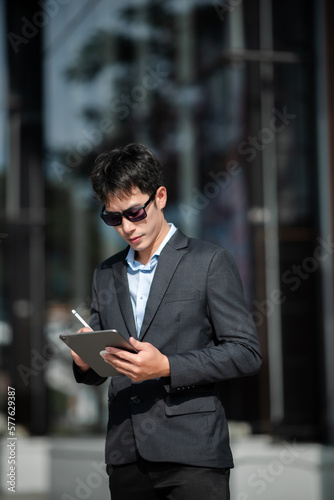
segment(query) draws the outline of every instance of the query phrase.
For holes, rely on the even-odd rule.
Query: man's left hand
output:
[[[134,348],[139,352],[135,353],[132,353],[122,349],[111,347],[106,347],[105,349],[110,354],[103,354],[104,360],[110,364],[121,373],[127,376],[134,382],[139,382],[160,377],[165,377],[170,375],[169,359],[151,344],[146,342],[141,342],[131,337],[129,341]]]

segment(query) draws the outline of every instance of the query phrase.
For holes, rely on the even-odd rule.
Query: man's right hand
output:
[[[83,373],[84,372],[88,371],[90,368],[90,366],[86,363],[72,350],[71,351],[72,356],[74,360],[74,361]],[[91,332],[92,331],[90,328],[84,327],[80,329],[77,333]]]

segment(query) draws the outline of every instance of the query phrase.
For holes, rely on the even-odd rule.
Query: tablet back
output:
[[[116,376],[120,376],[121,374],[103,359],[99,353],[108,346],[117,347],[132,352],[136,352],[129,342],[115,329],[90,332],[78,333],[65,335],[65,334],[58,336],[62,341],[77,354],[98,374],[103,377]]]

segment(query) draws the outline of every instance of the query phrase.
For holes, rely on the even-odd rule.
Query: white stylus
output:
[[[74,314],[74,315],[84,326],[89,328],[93,331],[89,324],[88,324],[73,308],[71,312]]]

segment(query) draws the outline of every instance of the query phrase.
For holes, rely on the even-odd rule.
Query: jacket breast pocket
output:
[[[165,400],[165,410],[166,416],[173,416],[208,412],[212,412],[216,411],[216,404],[214,396],[202,395],[203,396],[193,394],[187,395],[169,394]]]
[[[181,302],[199,300],[201,295],[200,291],[198,290],[187,290],[185,291],[179,290],[175,292],[167,292],[164,298],[164,303],[173,302]]]

